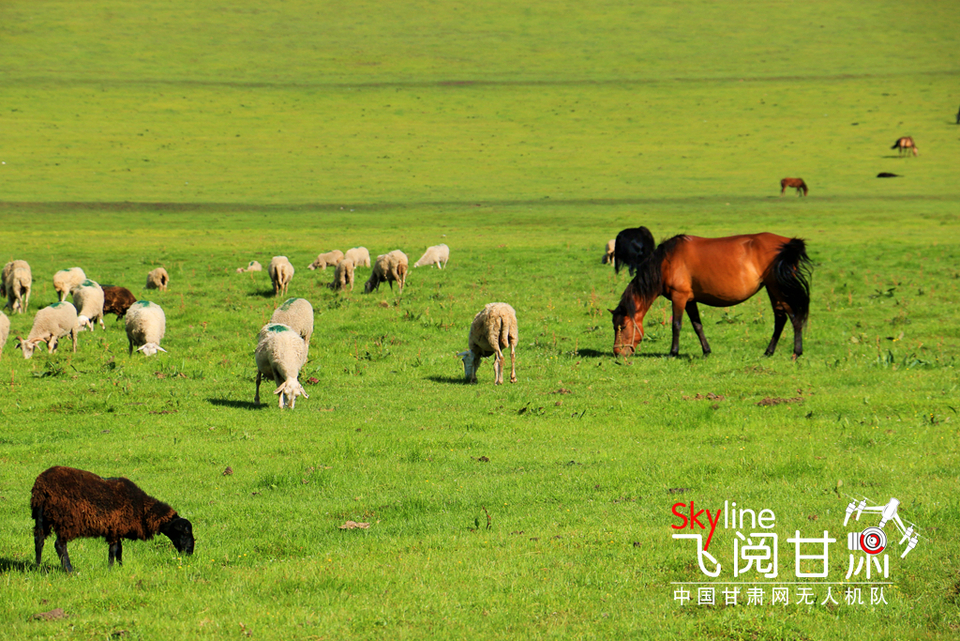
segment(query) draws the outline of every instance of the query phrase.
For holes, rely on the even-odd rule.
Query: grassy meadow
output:
[[[0,8],[0,258],[28,260],[35,280],[28,314],[15,316],[0,364],[0,614],[5,638],[136,639],[197,638],[326,639],[347,638],[953,639],[960,628],[958,377],[960,346],[960,126],[955,125],[960,8],[944,3],[714,3],[397,3],[29,2],[13,0]],[[789,327],[774,357],[762,356],[773,328],[765,293],[734,308],[700,308],[713,355],[706,359],[686,318],[678,358],[669,359],[670,309],[661,299],[646,317],[647,337],[636,357],[615,359],[609,316],[629,278],[600,263],[604,243],[621,229],[643,224],[659,239],[678,233],[712,236],[764,231],[805,238],[815,267],[803,358],[792,361]],[[900,516],[920,526],[921,543],[902,560],[894,531],[885,604],[798,604],[680,605],[674,583],[703,581],[691,542],[673,540],[676,502],[716,510],[727,501],[776,513],[782,586],[794,581],[791,536],[831,533],[830,580],[842,583],[848,566],[843,515],[851,496],[901,500]],[[125,565],[109,570],[102,539],[70,542],[74,576],[60,571],[51,537],[36,569],[28,496],[35,476],[54,464],[128,477],[194,522],[196,554],[179,558],[166,537],[126,544]],[[100,283],[122,285],[164,307],[167,354],[129,357],[122,321],[80,335],[78,348],[22,359],[13,337],[28,335],[35,311],[56,300],[51,275],[75,264]],[[263,407],[253,405],[255,335],[278,305],[265,272],[237,274],[235,268],[282,253],[297,269],[290,290],[315,306],[315,331],[296,409],[279,411],[266,383]],[[361,293],[370,269],[360,267],[353,292],[330,292],[331,272],[305,269],[318,252],[364,245],[374,256],[399,247],[414,262],[428,245],[451,246],[448,269],[412,268],[405,289]],[[473,314],[499,299],[515,306],[519,319],[518,384],[493,386],[493,365],[485,359],[476,386],[463,385],[459,359]],[[735,532],[720,527],[711,546],[730,582]],[[162,264],[171,275],[169,291],[144,291],[147,271]],[[901,135],[913,135],[921,155],[900,159],[890,146]],[[784,176],[803,176],[810,196],[778,193]],[[346,521],[369,523],[369,529],[341,530]],[[64,619],[34,618],[59,607]]]

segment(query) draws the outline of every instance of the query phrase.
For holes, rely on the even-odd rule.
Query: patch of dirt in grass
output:
[[[805,400],[801,397],[786,398],[778,397],[767,397],[756,404],[762,407],[773,406],[782,404],[801,403]]]

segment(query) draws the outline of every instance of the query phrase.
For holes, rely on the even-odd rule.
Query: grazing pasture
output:
[[[952,638],[960,627],[957,358],[960,351],[960,199],[954,58],[960,9],[948,3],[841,2],[792,6],[762,2],[741,13],[715,3],[332,3],[91,3],[15,2],[4,4],[0,261],[27,260],[34,276],[29,312],[14,315],[0,365],[0,617],[6,638],[724,638],[729,639]],[[672,584],[702,578],[691,549],[672,539],[675,503],[773,508],[782,540],[796,531],[840,534],[850,494],[882,503],[894,496],[925,538],[903,561],[894,556],[884,605],[798,604],[679,605]],[[670,308],[662,298],[650,308],[639,353],[625,359],[611,354],[610,313],[629,279],[597,261],[597,249],[620,230],[643,224],[661,240],[682,233],[706,237],[765,232],[804,239],[814,267],[803,357],[763,356],[775,319],[763,295],[731,308],[700,310],[714,354],[687,349],[670,359]],[[34,478],[55,464],[131,479],[193,523],[194,555],[177,555],[166,536],[143,543],[111,570],[102,539],[71,541],[72,576],[49,557],[36,569],[29,501]],[[51,276],[66,265],[164,308],[164,354],[128,356],[124,322],[108,316],[105,331],[79,333],[77,349],[22,358],[13,337],[28,335],[36,310],[58,300]],[[298,270],[286,295],[309,299],[316,315],[309,356],[298,378],[309,395],[291,409],[254,405],[256,335],[278,305],[268,273],[235,268],[284,254]],[[403,290],[332,292],[329,273],[304,269],[322,250],[366,246],[373,257],[398,248],[411,256],[443,242],[456,257],[444,270],[410,270]],[[459,358],[475,311],[500,299],[514,306],[520,327],[516,384],[493,386],[489,359],[467,386]],[[769,181],[786,170],[812,181],[817,198],[779,198]],[[924,143],[924,157],[906,162],[887,148],[904,131]],[[162,264],[170,274],[168,289],[144,291],[144,274]],[[839,546],[829,569],[841,582],[847,561]],[[714,545],[729,555],[735,536],[718,529]],[[782,541],[781,578],[793,573]],[[66,619],[34,619],[60,607]],[[877,182],[878,171],[903,177]]]

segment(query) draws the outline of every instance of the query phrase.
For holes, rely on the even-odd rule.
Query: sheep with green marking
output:
[[[125,327],[129,345],[129,352],[130,356],[135,349],[147,356],[155,355],[158,351],[167,352],[159,345],[165,334],[165,314],[160,306],[150,301],[140,300],[132,304],[127,311],[125,318]]]
[[[59,339],[67,335],[71,335],[73,352],[76,352],[78,325],[78,318],[76,309],[70,302],[57,302],[37,312],[29,335],[26,340],[18,338],[19,343],[18,347],[22,350],[25,359],[31,358],[37,345],[42,342],[47,343],[49,354],[57,349]]]
[[[314,312],[311,303],[303,298],[289,298],[274,311],[269,323],[278,323],[286,325],[299,334],[304,341],[306,349],[305,356],[309,350],[310,342],[314,327]]]
[[[103,290],[99,284],[89,279],[85,280],[73,289],[73,303],[78,311],[78,322],[79,332],[89,328],[92,332],[95,328],[95,323],[99,321],[101,328],[106,329],[103,321],[105,296]]]
[[[66,300],[73,290],[86,280],[86,276],[82,268],[78,267],[74,267],[69,269],[61,270],[55,273],[53,277],[53,281],[54,287],[58,294],[61,302]]]
[[[270,323],[262,328],[258,336],[258,342],[255,352],[255,358],[257,366],[256,387],[254,403],[260,405],[259,387],[263,378],[272,379],[277,386],[273,393],[277,395],[280,410],[287,406],[293,410],[297,396],[309,397],[298,379],[300,369],[306,360],[307,349],[305,343],[298,333],[286,325],[279,323]]]

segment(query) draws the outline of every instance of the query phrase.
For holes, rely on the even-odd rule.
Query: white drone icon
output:
[[[909,528],[906,527],[897,512],[900,502],[897,498],[892,498],[884,505],[867,506],[867,499],[863,498],[859,503],[854,499],[847,505],[844,526],[848,523],[851,515],[855,512],[857,522],[863,512],[878,512],[881,516],[878,528],[867,528],[862,535],[869,537],[869,530],[880,529],[879,534],[885,545],[885,537],[882,530],[889,521],[893,520],[902,535],[900,546],[907,542],[906,548],[899,558],[904,558],[919,542],[920,535],[915,533],[915,524],[911,523]],[[864,548],[869,553],[875,553],[868,550]],[[884,545],[880,544],[881,550]]]

